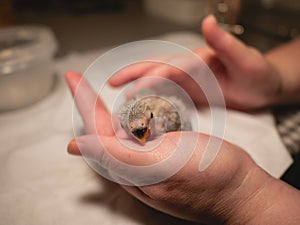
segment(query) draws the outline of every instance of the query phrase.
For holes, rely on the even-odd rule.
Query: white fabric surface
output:
[[[35,105],[10,113],[0,114],[1,133],[0,138],[0,180],[1,184],[0,193],[0,224],[29,225],[76,224],[127,225],[193,224],[167,216],[147,207],[130,196],[118,186],[103,179],[93,172],[80,157],[73,157],[66,154],[66,145],[73,135],[72,126],[72,99],[63,80],[62,76],[65,71],[70,69],[83,72],[90,63],[105,50],[104,49],[82,54],[73,53],[57,62],[58,80],[56,87],[50,95]],[[279,177],[292,162],[276,131],[273,119],[270,113],[266,112],[256,115],[252,115],[233,111],[229,111],[227,115],[226,139],[245,148],[259,165],[275,177]],[[175,33],[160,38],[176,42],[190,48],[198,46],[202,41],[199,36],[189,33]],[[204,122],[209,120],[209,111],[205,109],[199,112],[203,119],[202,126],[203,131],[209,131],[209,125]],[[118,91],[107,88],[105,101],[110,107],[110,98]]]

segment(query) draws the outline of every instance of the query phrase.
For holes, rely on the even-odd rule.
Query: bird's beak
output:
[[[141,138],[140,140],[139,138],[139,142],[143,145],[145,145],[146,141],[146,139],[145,138]]]
[[[144,135],[143,137],[139,138],[140,143],[143,145],[145,145],[146,141],[150,136],[151,134],[150,129],[147,129],[147,130]]]

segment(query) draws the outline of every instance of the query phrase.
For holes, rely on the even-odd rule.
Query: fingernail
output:
[[[67,147],[67,150],[69,154],[77,155],[81,155],[81,152],[84,148],[84,144],[79,142],[74,139],[70,141]]]
[[[208,19],[212,21],[210,22],[217,24],[218,23],[216,17],[212,14],[208,15],[207,18],[210,18]]]

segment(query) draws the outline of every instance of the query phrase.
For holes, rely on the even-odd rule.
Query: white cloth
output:
[[[0,138],[0,181],[1,185],[0,192],[0,224],[29,225],[65,224],[80,225],[84,224],[119,225],[131,225],[190,224],[158,212],[142,204],[130,196],[118,186],[101,178],[90,169],[82,158],[69,156],[66,152],[66,145],[73,135],[72,124],[72,99],[63,80],[62,76],[65,71],[70,69],[83,72],[90,63],[98,56],[104,52],[104,49],[82,54],[73,53],[57,62],[58,82],[52,93],[41,101],[29,107],[13,112],[0,114],[1,133]],[[279,177],[291,163],[291,159],[281,142],[277,134],[272,116],[267,112],[255,115],[232,111],[228,111],[228,115],[225,138],[245,148],[257,163],[275,177]],[[161,37],[162,39],[173,41],[191,48],[195,47],[202,43],[202,39],[198,36],[190,33],[178,33]],[[109,106],[110,102],[109,97],[117,92],[107,88],[105,101]],[[207,110],[202,110],[199,115],[204,118],[209,117]],[[203,122],[203,132],[210,127]]]

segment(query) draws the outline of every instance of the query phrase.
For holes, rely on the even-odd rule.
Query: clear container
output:
[[[20,26],[14,27],[0,29],[0,112],[17,109],[34,103],[46,96],[50,92],[54,82],[54,72],[53,57],[57,50],[57,43],[54,34],[48,27],[42,26]]]

